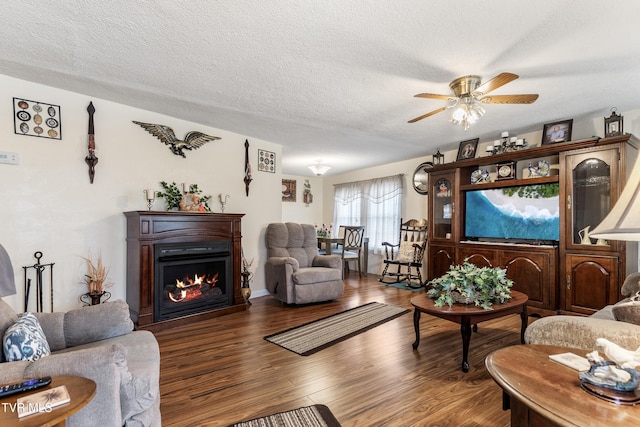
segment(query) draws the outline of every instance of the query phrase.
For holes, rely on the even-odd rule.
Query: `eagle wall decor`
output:
[[[196,131],[190,131],[185,134],[184,140],[179,140],[176,136],[172,128],[168,126],[159,124],[155,124],[133,121],[133,123],[137,124],[156,137],[161,140],[164,144],[169,145],[170,150],[176,155],[179,155],[186,159],[185,154],[183,150],[191,150],[199,148],[207,142],[221,139],[221,138],[209,135]]]

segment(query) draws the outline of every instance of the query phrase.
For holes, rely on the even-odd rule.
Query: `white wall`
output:
[[[146,210],[143,188],[160,189],[159,181],[197,184],[204,194],[214,196],[210,204],[214,212],[220,212],[216,194],[225,193],[230,195],[225,213],[245,213],[242,221],[243,247],[246,258],[254,260],[255,277],[251,285],[256,294],[264,291],[265,227],[269,222],[280,222],[282,215],[280,162],[275,174],[258,171],[256,165],[258,148],[274,152],[281,159],[281,145],[90,97],[0,75],[0,84],[6,97],[0,105],[0,151],[19,153],[20,165],[0,165],[0,241],[11,256],[19,294],[4,299],[20,312],[23,308],[23,267],[35,264],[34,252],[43,251],[42,263],[54,263],[54,310],[63,311],[80,306],[79,296],[86,292],[82,279],[86,269],[81,257],[101,255],[109,269],[112,299],[126,299],[126,242],[125,211]],[[12,96],[61,106],[62,141],[14,134]],[[131,120],[169,125],[180,138],[188,131],[197,130],[222,138],[186,154],[186,158],[176,156],[160,141],[135,124]],[[90,184],[86,165],[88,116],[86,109],[91,100],[95,107],[95,130],[98,161],[94,183]],[[249,139],[253,176],[249,196],[245,196],[244,175],[244,140]],[[154,205],[155,210],[165,209],[160,198]],[[36,310],[33,290],[29,310]],[[45,300],[45,311],[49,310],[48,296]]]
[[[284,175],[281,178],[296,181],[296,202],[282,202],[282,222],[293,222],[317,225],[323,224],[323,178],[317,177],[310,172],[310,176]],[[308,180],[311,187],[311,193],[313,196],[312,203],[306,205],[303,200],[303,193],[305,180]]]

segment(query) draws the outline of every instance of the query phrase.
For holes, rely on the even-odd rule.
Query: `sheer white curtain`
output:
[[[385,241],[395,243],[398,238],[398,226],[400,222],[403,191],[403,178],[401,174],[393,176],[363,181],[335,185],[334,206],[334,228],[337,232],[340,225],[366,225],[365,234],[369,239],[369,248],[376,253],[380,253],[382,249],[381,243]]]

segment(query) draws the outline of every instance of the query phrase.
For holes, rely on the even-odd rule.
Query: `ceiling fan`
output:
[[[515,74],[505,72],[482,84],[480,76],[472,75],[460,77],[448,84],[454,95],[445,95],[426,93],[416,94],[414,97],[447,100],[453,104],[435,110],[408,121],[408,123],[414,123],[428,117],[449,109],[453,109],[450,120],[453,124],[461,124],[466,131],[470,125],[479,119],[485,113],[482,104],[530,104],[536,101],[539,94],[501,95],[485,96],[490,92],[520,77]]]

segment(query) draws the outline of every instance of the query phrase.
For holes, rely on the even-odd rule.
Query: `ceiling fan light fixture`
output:
[[[320,176],[326,173],[332,167],[325,165],[319,164],[309,165],[308,167],[315,175]]]
[[[452,108],[451,116],[449,121],[454,124],[461,124],[466,132],[470,125],[476,122],[484,115],[485,111],[480,102],[471,96],[465,95],[460,98]]]

